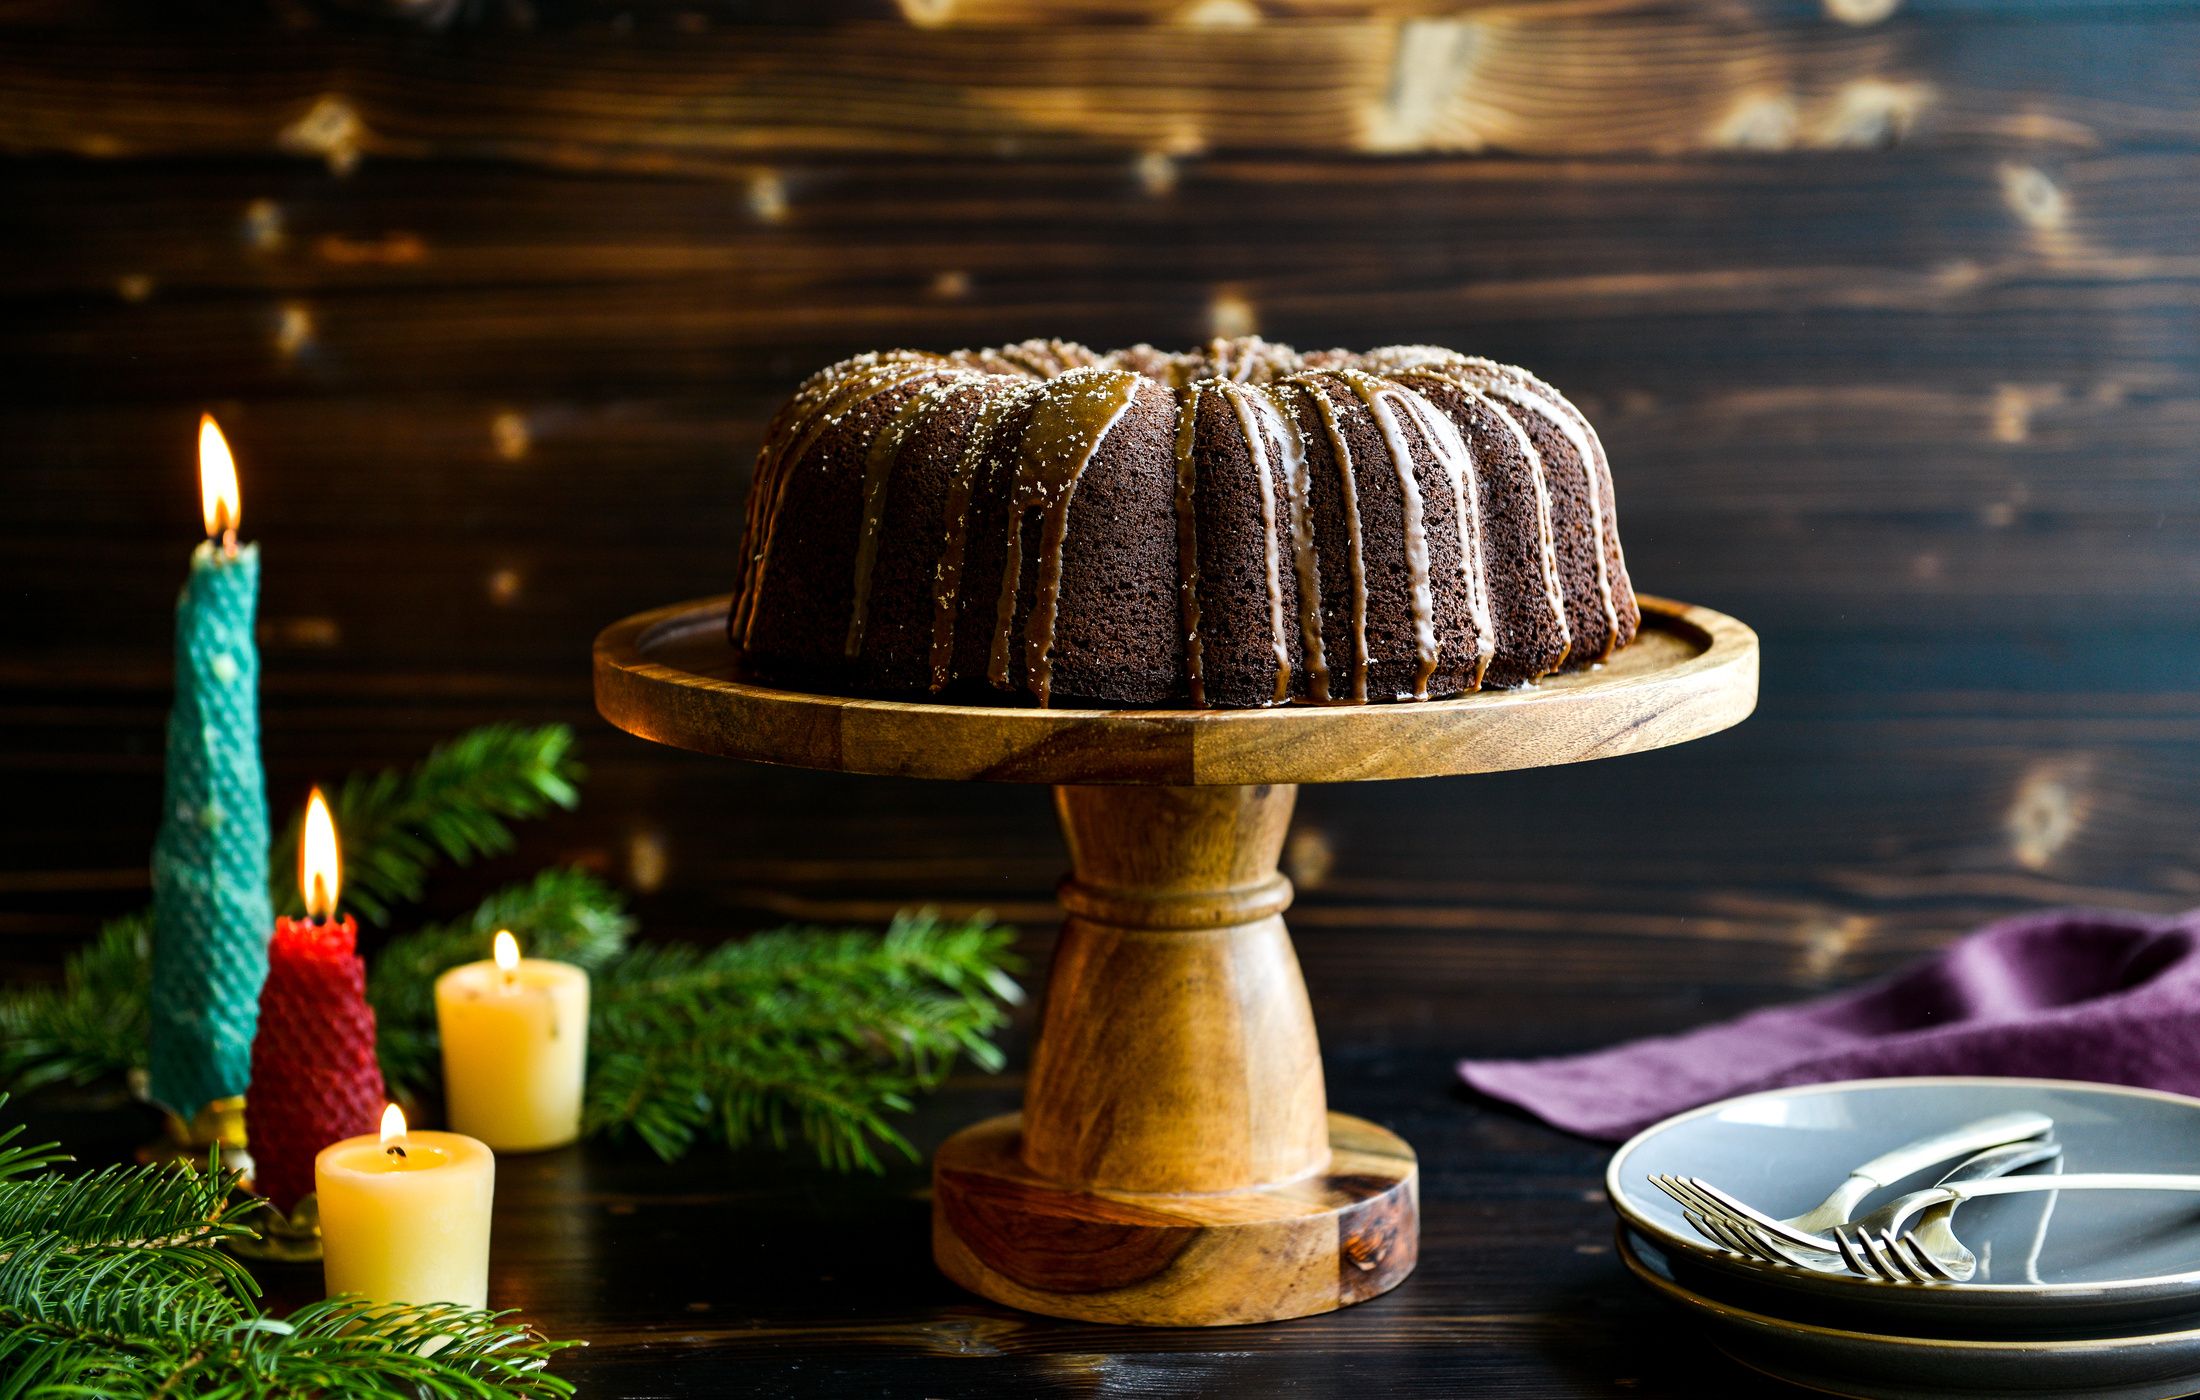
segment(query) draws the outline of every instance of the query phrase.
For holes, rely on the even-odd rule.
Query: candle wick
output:
[[[229,558],[235,558],[239,550],[237,532],[235,526],[225,526],[222,532],[221,544],[224,557]]]
[[[394,1158],[407,1158],[408,1154],[403,1146],[399,1144],[391,1143],[384,1150]]]

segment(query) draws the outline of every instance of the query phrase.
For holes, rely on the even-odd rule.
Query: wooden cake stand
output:
[[[1375,1124],[1329,1111],[1309,1000],[1282,916],[1293,890],[1277,868],[1298,784],[1489,772],[1576,762],[1679,744],[1737,724],[1755,706],[1758,641],[1746,625],[1711,610],[1645,597],[1641,636],[1602,668],[1444,702],[1222,711],[1069,710],[903,702],[784,691],[733,680],[724,597],[641,613],[605,629],[595,644],[596,703],[611,723],[649,740],[721,756],[863,774],[1053,784],[1073,867],[1059,891],[1067,917],[1056,949],[1022,1112],[979,1123],[948,1139],[934,1161],[933,1251],[942,1270],[978,1294],[1034,1312],[1098,1321],[1164,1325],[1249,1323],[1324,1312],[1387,1292],[1414,1268],[1418,1241],[1416,1157],[1406,1142]]]

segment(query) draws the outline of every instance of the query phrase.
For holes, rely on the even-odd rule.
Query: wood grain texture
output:
[[[360,161],[460,154],[578,171],[739,171],[787,154],[976,151],[1016,155],[1101,150],[1178,154],[1246,149],[1380,153],[1471,151],[1593,155],[1753,149],[1875,149],[1906,140],[2084,143],[2133,136],[2192,135],[2200,115],[2177,67],[2200,43],[2194,27],[2142,14],[2060,25],[2064,63],[2027,72],[2002,45],[1955,42],[1933,25],[1850,25],[1738,6],[1493,8],[1462,15],[1294,20],[1186,28],[1155,24],[913,26],[896,20],[785,27],[636,31],[607,51],[558,36],[519,35],[461,57],[383,34],[225,34],[191,52],[110,32],[31,28],[0,52],[0,85],[19,95],[0,116],[0,146],[22,151],[123,158],[284,154],[350,168]],[[2087,49],[2131,56],[2117,29],[2142,25],[2165,50],[2111,74]]]
[[[1311,1316],[1380,1296],[1410,1275],[1418,1251],[1418,1169],[1412,1150],[1393,1133],[1338,1113],[1328,1117],[1322,1170],[1251,1189],[1198,1193],[1131,1192],[1065,1184],[1029,1167],[1018,1114],[994,1118],[955,1135],[940,1148],[934,1173],[934,1254],[944,1273],[975,1293],[1027,1311],[1094,1322],[1148,1326],[1222,1326]]]
[[[1037,709],[845,698],[779,690],[738,680],[723,633],[727,601],[721,597],[640,614],[606,628],[595,646],[599,709],[612,723],[653,741],[727,757],[878,775],[1006,782],[1236,784],[1351,781],[1504,771],[1605,758],[1685,742],[1736,724],[1755,707],[1758,641],[1750,628],[1716,611],[1645,596],[1643,635],[1601,667],[1548,678],[1536,686],[1428,702],[1224,711]]]
[[[1073,866],[1059,893],[1068,917],[1057,940],[1025,1101],[1020,1159],[1052,1182],[1138,1193],[1225,1193],[1327,1170],[1326,1101],[1315,1029],[1300,971],[1281,915],[1291,900],[1291,883],[1277,872],[1297,789],[1276,787],[1059,787],[1055,796]]]
[[[992,1300],[1056,1316],[1117,1323],[1212,1326],[1300,1317],[1374,1298],[1406,1278],[1418,1253],[1417,1174],[1412,1151],[1392,1133],[1328,1111],[1314,1021],[1282,915],[1292,890],[1278,869],[1297,789],[1276,787],[1057,787],[1055,797],[1074,865],[1060,892],[1069,917],[1056,944],[1022,1112],[973,1125],[944,1144],[934,1166],[934,1255],[948,1276]]]
[[[194,526],[189,434],[211,406],[237,445],[267,576],[262,635],[270,789],[279,808],[354,767],[401,764],[468,723],[566,719],[592,772],[582,810],[529,828],[518,853],[435,883],[429,917],[557,860],[626,882],[651,937],[716,936],[791,920],[876,921],[910,901],[1001,912],[1044,968],[1062,855],[1046,791],[698,762],[601,725],[578,659],[607,619],[729,586],[745,471],[766,415],[805,372],[881,344],[952,346],[1043,335],[1186,344],[1229,322],[1300,344],[1463,344],[1536,369],[1586,407],[1613,453],[1630,564],[1643,585],[1745,617],[1768,641],[1760,713],[1713,739],[1608,765],[1303,790],[1283,861],[1298,893],[1290,916],[1335,1101],[1401,1132],[1422,1155],[1424,1257],[1411,1284],[1370,1305],[1273,1329],[1125,1331],[1035,1317],[971,1298],[932,1266],[924,1172],[846,1185],[709,1158],[673,1170],[612,1150],[505,1164],[495,1296],[595,1345],[560,1362],[591,1395],[1193,1396],[1235,1393],[1683,1398],[1751,1386],[1621,1276],[1594,1192],[1603,1152],[1451,1094],[1455,1056],[1561,1052],[1685,1027],[1887,971],[1989,918],[2070,902],[2171,912],[2200,903],[2200,453],[2200,334],[2189,233],[2200,216],[2193,7],[2177,0],[1807,0],[1122,4],[997,1],[777,0],[735,8],[650,0],[469,4],[435,31],[353,5],[0,2],[0,473],[0,793],[0,977],[41,979],[98,920],[142,904],[158,799],[172,601]],[[1546,65],[1446,95],[1462,51],[1439,43],[1412,73],[1399,36],[1458,35],[1499,20]],[[918,1115],[917,1147],[1020,1103],[1020,1076],[967,1075]],[[1374,153],[1358,120],[1388,104],[1418,147]],[[1023,1066],[1034,1009],[1008,1044]]]

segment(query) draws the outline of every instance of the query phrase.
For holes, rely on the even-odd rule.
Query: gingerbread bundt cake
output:
[[[1445,697],[1595,663],[1632,639],[1640,617],[1620,550],[1608,463],[1591,425],[1563,396],[1523,370],[1429,346],[1301,354],[1252,337],[1173,356],[1146,346],[1106,354],[1052,340],[948,355],[898,351],[846,359],[807,380],[773,420],[756,466],[730,633],[746,675],[801,687],[948,699],[1027,697],[1042,704],[1253,706]]]

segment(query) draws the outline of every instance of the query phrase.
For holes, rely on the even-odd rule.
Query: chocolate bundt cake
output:
[[[779,684],[942,699],[1020,696],[1045,704],[1252,706],[1444,697],[1595,663],[1632,639],[1640,618],[1620,549],[1607,459],[1590,424],[1563,396],[1523,370],[1429,346],[1304,354],[1250,337],[1173,355],[1146,346],[1105,354],[1053,340],[941,355],[898,350],[841,361],[806,381],[770,424],[751,485],[740,586],[729,621],[744,673]]]

